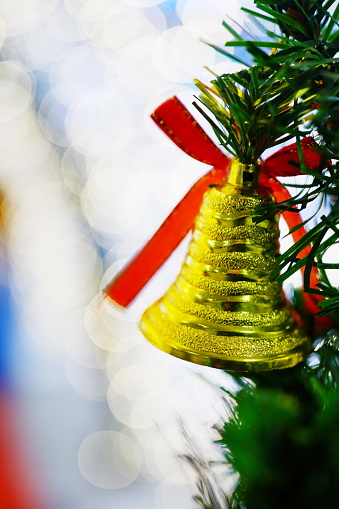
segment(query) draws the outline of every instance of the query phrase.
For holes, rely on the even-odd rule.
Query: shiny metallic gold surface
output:
[[[252,370],[267,370],[290,367],[302,360],[308,354],[309,346],[307,338],[297,327],[280,285],[269,278],[269,274],[276,265],[275,256],[279,249],[277,218],[269,207],[274,199],[263,189],[257,187],[257,178],[253,164],[248,172],[245,166],[234,161],[227,185],[212,188],[206,193],[195,226],[188,253],[178,278],[165,295],[144,313],[140,326],[143,333],[150,342],[162,350],[178,357],[192,362],[225,369],[245,371]],[[246,174],[245,186],[243,179]]]

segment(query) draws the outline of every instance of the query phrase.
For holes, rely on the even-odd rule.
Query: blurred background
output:
[[[1,456],[1,471],[11,465],[17,490],[26,497],[25,478],[41,502],[41,509],[144,509],[193,508],[194,474],[177,455],[186,451],[178,419],[182,419],[205,457],[220,458],[213,446],[211,426],[223,411],[215,385],[228,383],[225,374],[173,358],[151,347],[138,332],[138,320],[143,310],[166,291],[180,269],[189,239],[181,245],[127,312],[100,300],[100,290],[148,239],[192,184],[208,169],[179,150],[153,123],[148,115],[163,101],[176,94],[208,132],[208,127],[191,106],[195,92],[193,77],[208,81],[213,77],[206,67],[219,74],[239,69],[200,40],[222,45],[230,37],[220,23],[225,19],[237,29],[260,38],[259,30],[240,11],[240,1],[226,0],[2,0],[0,8],[0,164],[1,214],[1,344],[0,357],[3,423],[0,432],[7,437],[8,451]],[[6,494],[6,481],[0,478],[0,505],[5,509],[12,507]],[[28,502],[12,505],[18,509],[30,508]]]

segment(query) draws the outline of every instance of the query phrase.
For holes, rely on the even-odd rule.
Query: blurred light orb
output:
[[[128,139],[129,143],[123,148],[130,147],[130,139],[135,134],[135,130],[137,130],[137,117],[135,112],[131,110],[130,105],[126,96],[126,90],[124,90],[124,94],[116,93],[113,89],[112,91],[108,86],[100,96],[100,103],[98,113],[102,118],[104,127],[109,131],[110,139],[110,154],[112,154],[112,159],[115,160],[112,150],[121,147]],[[126,153],[129,153],[128,148]]]
[[[65,120],[68,109],[66,107],[58,102],[55,95],[54,90],[50,90],[44,97],[41,102],[39,110],[39,121],[44,133],[48,140],[52,141],[55,144],[64,147],[69,147],[69,140],[66,135],[65,128]]]
[[[167,84],[166,78],[158,72],[155,68],[151,59],[150,55],[159,37],[142,37],[134,40],[127,44],[121,51],[119,56],[117,69],[119,74],[119,79],[126,89],[139,95],[151,95]]]
[[[134,402],[131,401],[120,395],[109,390],[107,397],[110,410],[112,414],[118,421],[126,426],[131,428],[131,416],[133,408]]]
[[[145,13],[141,10],[130,8],[127,7],[108,16],[102,28],[101,39],[102,46],[115,50],[123,48],[127,45],[126,44],[142,34],[146,35],[156,31],[153,26],[147,19]]]
[[[145,198],[139,188],[125,178],[126,170],[121,169],[121,177],[118,182],[114,176],[104,173],[100,176],[97,172],[93,177],[90,175],[82,195],[82,209],[87,219],[91,226],[99,231],[117,235],[129,232],[138,227],[138,223],[142,220],[142,211],[145,205]]]
[[[95,401],[104,401],[106,397],[108,383],[107,378],[103,370],[98,368],[96,369],[84,367],[75,362],[74,362],[69,359],[66,365],[66,375],[70,384],[77,394],[87,399]]]
[[[155,6],[165,1],[163,0],[125,0],[126,3],[135,7],[141,8],[145,8]]]
[[[7,36],[12,37],[27,32],[44,19],[51,13],[59,0],[25,0],[24,2],[21,0],[2,0],[0,9],[2,17],[6,25]]]
[[[65,6],[66,11],[70,14],[75,17],[78,17],[81,10],[81,9],[86,2],[83,1],[85,0],[63,0],[63,2]],[[98,2],[100,5],[100,0]]]
[[[189,25],[198,21],[204,23],[208,26],[208,22],[212,21],[218,24],[217,34],[219,34],[221,28],[224,32],[223,39],[219,39],[220,36],[212,37],[211,42],[224,44],[227,41],[234,39],[227,29],[222,27],[222,20],[225,20],[237,33],[244,34],[246,39],[259,34],[263,35],[263,33],[247,14],[241,10],[241,7],[246,7],[253,10],[253,0],[228,0],[226,5],[225,0],[211,0],[208,2],[196,2],[196,0],[177,0],[176,9],[178,15],[183,23]],[[270,30],[275,30],[275,25],[264,20],[259,21]]]
[[[156,386],[156,380],[154,383],[154,388],[148,391],[137,399],[133,405],[132,411],[130,417],[130,426],[133,428],[152,428],[156,422],[158,424],[167,420],[169,411],[168,404],[166,397],[168,391],[162,391],[160,392]]]
[[[63,239],[58,238],[54,243],[51,239],[45,248],[42,247],[40,252],[36,254],[36,263],[35,267],[37,283],[40,283],[40,289],[41,295],[48,299],[49,303],[58,306],[72,308],[75,304],[79,305],[85,303],[91,295],[95,292],[97,283],[97,274],[100,274],[100,261],[94,248],[89,243],[75,237],[68,236]]]
[[[7,122],[23,114],[25,110],[27,110],[32,101],[35,84],[32,77],[24,66],[14,61],[4,61],[0,63],[0,99],[1,109],[0,122],[2,123]]]
[[[154,476],[160,480],[164,479],[167,482],[174,484],[176,488],[180,485],[186,485],[188,480],[188,476],[184,470],[185,464],[183,459],[181,459],[175,454],[178,444],[174,444],[174,449],[169,449],[166,451],[162,451],[158,450],[154,452],[154,456],[153,461],[148,461],[147,465],[150,469]]]
[[[78,460],[79,468],[83,476],[91,483],[100,488],[113,490],[120,489],[129,485],[136,479],[140,472],[142,464],[142,455],[136,443],[128,436],[124,433],[107,430],[96,432],[86,437],[81,444],[78,454]]]
[[[187,507],[191,507],[192,503],[192,487],[187,484],[185,485],[179,485],[171,483],[167,480],[163,480],[156,489],[155,498],[159,507],[163,509],[183,508]]]
[[[65,123],[65,127],[68,138],[72,145],[80,152],[89,157],[109,155],[112,151],[112,145],[119,140],[123,141],[130,134],[131,114],[127,106],[123,104],[120,98],[109,93],[93,93],[87,94],[83,94],[77,102],[69,109]]]
[[[50,27],[47,25],[40,25],[36,29],[31,31],[27,36],[24,50],[27,58],[31,66],[36,69],[45,69],[47,72],[51,63],[59,58],[65,50],[65,45],[64,41],[53,36],[50,32]]]
[[[83,44],[62,54],[64,55],[50,66],[50,82],[57,100],[66,106],[72,108],[75,102],[79,101],[87,94],[91,95],[99,93],[105,89],[105,76],[106,72],[105,67],[94,51],[94,48],[87,44]]]
[[[214,50],[200,41],[201,32],[195,28],[184,26],[178,26],[166,30],[158,39],[153,49],[153,60],[155,68],[165,77],[171,81],[181,83],[192,82],[192,77],[196,76],[206,64],[212,65],[216,58]]]
[[[116,367],[108,370],[110,380],[111,380],[107,395],[109,405],[113,414],[122,423],[136,429],[153,427],[155,422],[159,422],[168,412],[168,406],[167,397],[169,390],[169,378],[168,373],[153,366],[147,354],[142,356],[143,348],[141,343],[140,347],[135,348],[128,354],[130,365],[125,365],[126,359],[121,363],[121,367]],[[125,343],[132,343],[132,337],[125,337]],[[134,352],[136,353],[135,358],[132,357]]]
[[[1,16],[0,18],[0,48],[1,48],[4,42],[6,35],[6,24],[3,18]]]
[[[70,43],[75,43],[83,39],[78,29],[76,17],[70,16],[65,8],[64,3],[59,1],[52,15],[46,21],[47,29],[52,37],[60,40],[63,44],[67,45],[67,42],[70,47]]]
[[[114,2],[111,0],[80,0],[77,7],[75,0],[64,0],[67,7],[72,14],[76,16],[79,20],[84,21],[88,21],[93,23],[104,20],[106,19],[108,15],[113,15],[113,13],[117,13],[123,6],[126,0],[114,0]]]
[[[220,24],[225,17],[230,17],[234,20],[239,21],[243,15],[240,9],[240,2],[237,0],[227,0],[227,4],[224,0],[209,0],[208,2],[192,0],[177,0],[176,5],[176,10],[178,15],[184,24],[188,23],[195,20],[214,21]],[[227,31],[224,28],[226,36]]]
[[[186,27],[193,29],[200,34],[199,39],[204,42],[207,42],[222,46],[228,41],[234,39],[225,29],[220,22],[220,20],[198,19],[194,19],[185,24]],[[233,53],[234,48],[231,47],[226,49],[228,52]],[[204,63],[209,67],[212,65],[210,60]],[[227,65],[224,57],[222,57],[226,68]]]
[[[156,368],[149,365],[137,364],[133,364],[123,368],[112,378],[110,390],[111,390],[120,394],[131,400],[136,400],[151,391],[159,391],[159,395],[166,394],[168,385],[168,380],[166,376],[160,368]]]
[[[93,299],[93,301],[87,306],[84,317],[84,325],[86,333],[95,346],[114,355],[124,353],[135,345],[130,339],[133,333],[134,323],[124,319],[124,314],[115,309],[111,302],[106,303],[106,299],[100,294]],[[107,311],[110,306],[112,309]]]
[[[101,349],[96,347],[89,336],[86,330],[84,317],[87,307],[79,309],[70,318],[65,329],[65,342],[67,351],[71,359],[72,359],[78,364],[87,368],[95,369],[99,368],[104,369],[106,365],[107,352],[103,352]]]

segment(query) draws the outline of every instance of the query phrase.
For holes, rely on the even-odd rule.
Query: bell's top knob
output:
[[[241,187],[242,188],[254,190],[258,187],[260,168],[260,160],[255,164],[250,164],[240,163],[237,159],[233,159],[231,165],[227,183],[230,192],[232,187],[237,188]],[[236,191],[239,192],[239,189]]]

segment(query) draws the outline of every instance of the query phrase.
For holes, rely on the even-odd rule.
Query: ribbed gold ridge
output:
[[[164,296],[149,308],[142,317],[140,327],[146,338],[158,348],[177,357],[200,364],[231,370],[267,370],[291,367],[303,359],[309,351],[309,342],[303,332],[298,329],[290,307],[284,296],[281,285],[270,279],[269,274],[276,265],[275,256],[279,248],[279,238],[278,219],[273,210],[268,208],[273,203],[273,199],[264,188],[258,188],[255,178],[244,178],[244,175],[252,175],[258,169],[233,161],[228,184],[212,188],[206,193],[196,222],[187,256],[177,279]]]

